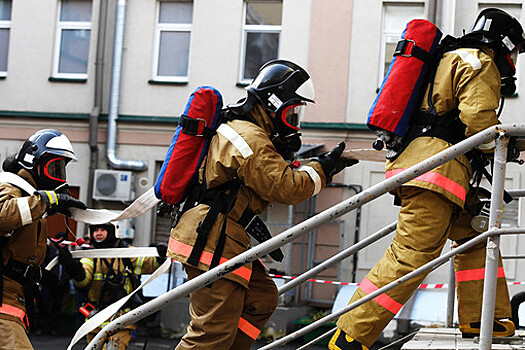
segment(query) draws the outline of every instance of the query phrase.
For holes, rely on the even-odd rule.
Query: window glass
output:
[[[159,61],[157,74],[165,76],[187,76],[188,72],[188,62],[190,38],[190,32],[170,32],[166,31],[161,33],[159,49]]]
[[[277,59],[279,55],[279,49],[282,18],[282,1],[272,0],[246,0],[242,57],[240,71],[240,82],[247,83],[252,80],[260,67],[269,60]]]
[[[244,76],[254,78],[259,68],[265,63],[270,60],[277,58],[278,54],[279,37],[279,33],[247,33],[246,44],[246,54],[244,72]]]
[[[7,56],[9,44],[9,29],[0,29],[0,72],[4,72],[7,71]]]
[[[282,1],[264,1],[248,0],[246,6],[246,17],[245,24],[254,25],[281,25],[282,13]]]
[[[10,21],[11,19],[11,7],[12,1],[10,0],[0,0],[0,20],[5,21]]]
[[[192,2],[187,1],[183,2],[161,2],[159,12],[159,23],[192,23],[193,6]]]
[[[62,3],[60,19],[62,21],[89,22],[91,22],[92,0],[62,0]]]
[[[87,71],[89,48],[90,30],[71,30],[67,29],[62,31],[59,66],[58,71],[61,73],[86,73]]]

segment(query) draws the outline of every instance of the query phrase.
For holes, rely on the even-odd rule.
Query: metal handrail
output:
[[[477,146],[495,139],[497,144],[505,143],[500,141],[499,136],[513,136],[525,133],[525,125],[497,125],[480,132],[461,142],[377,184],[293,227],[214,268],[146,303],[126,314],[119,317],[104,327],[93,339],[85,349],[100,349],[106,336],[161,309],[164,305],[192,292],[218,279],[240,267],[261,257],[281,246],[291,241],[331,220],[341,216],[356,208],[365,204],[378,197],[399,187],[403,184],[428,171],[451,160]],[[369,295],[374,297],[384,292],[390,284]],[[500,146],[496,151],[496,159],[501,152],[506,153],[506,149]],[[496,217],[495,211],[497,206],[491,206],[491,218]],[[488,331],[483,328],[483,321],[481,332],[490,332],[490,342],[492,334],[492,326]],[[359,306],[363,303],[362,299],[351,305]],[[321,325],[317,322],[304,328],[313,329],[313,325]],[[498,172],[494,177],[494,183],[499,176]],[[504,173],[506,163],[503,162],[502,168]],[[497,196],[493,190],[493,200]],[[489,273],[489,269],[485,270]]]

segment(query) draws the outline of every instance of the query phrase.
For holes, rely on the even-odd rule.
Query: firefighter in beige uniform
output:
[[[201,203],[185,212],[171,234],[168,247],[168,256],[183,263],[190,279],[195,277],[219,263],[235,257],[250,248],[250,239],[245,228],[256,214],[262,213],[272,201],[287,204],[299,203],[318,193],[325,186],[326,180],[350,164],[340,156],[344,148],[342,144],[313,162],[294,170],[284,159],[285,153],[297,151],[301,144],[298,131],[300,110],[306,102],[313,102],[313,87],[310,77],[304,69],[289,61],[278,60],[269,62],[260,69],[255,79],[247,88],[247,97],[226,112],[227,122],[221,125],[212,139],[205,168],[205,176],[208,192]],[[191,324],[176,349],[249,349],[259,334],[276,307],[278,299],[277,288],[259,260],[239,268],[214,283],[191,294],[190,299]],[[219,208],[228,215],[225,223],[223,213],[218,215],[203,242],[197,233],[198,227],[204,225],[208,213],[214,211],[214,200],[219,196],[231,194],[237,186],[238,194],[226,206],[232,209]],[[215,190],[225,183],[228,187],[222,191]],[[203,250],[197,249],[201,243]]]
[[[65,166],[68,162],[76,159],[70,141],[58,130],[45,129],[37,132],[26,140],[16,156],[7,158],[3,165],[3,170],[17,175],[31,186],[39,190],[34,193],[27,193],[20,184],[7,181],[0,183],[0,292],[0,349],[19,350],[33,349],[26,333],[29,327],[27,320],[31,319],[36,282],[43,283],[53,283],[53,278],[40,265],[44,261],[47,238],[47,216],[58,213],[69,214],[68,207],[86,208],[83,203],[64,193],[57,193],[52,190],[66,182]]]
[[[89,305],[94,306],[94,310],[88,310],[85,304],[84,306],[87,311],[92,311],[87,316],[88,318],[134,291],[140,284],[140,274],[152,274],[165,259],[167,247],[165,243],[156,245],[160,257],[120,258],[83,258],[79,260],[74,259],[67,248],[59,248],[59,261],[64,267],[66,271],[74,280],[75,285],[79,288],[89,288],[87,297]],[[95,249],[112,248],[123,248],[128,247],[127,243],[117,237],[117,225],[112,223],[96,225],[89,225],[90,243]],[[136,324],[130,324],[109,337],[108,341],[118,343],[118,349],[123,350],[127,349],[132,336],[132,332],[136,329]],[[137,294],[121,308],[111,319],[115,318],[129,311],[143,301],[134,299],[138,298]],[[110,320],[108,320],[86,335],[88,344]],[[106,350],[106,345],[102,348]]]
[[[386,176],[390,177],[446,149],[463,138],[468,137],[498,123],[495,110],[499,107],[501,82],[509,83],[502,78],[515,75],[514,62],[525,41],[521,25],[507,13],[493,8],[480,13],[473,30],[459,41],[470,48],[458,48],[445,54],[439,64],[433,86],[432,102],[438,117],[443,124],[434,128],[433,135],[416,137],[396,159],[386,163]],[[455,247],[478,234],[471,226],[472,216],[463,210],[472,172],[471,166],[466,156],[462,156],[414,179],[394,192],[402,200],[396,236],[382,258],[363,280],[350,302],[354,302],[439,256],[447,238],[455,241]],[[343,315],[337,323],[338,329],[330,341],[329,348],[339,350],[368,348],[372,345],[393,317],[413,293],[427,274],[423,274]],[[456,256],[454,262],[457,283],[460,330],[465,338],[479,335],[485,259],[485,243],[481,243],[465,252]],[[515,327],[511,320],[505,320],[511,317],[509,297],[505,276],[500,260],[497,288],[494,329],[494,336],[509,336],[514,334]],[[485,152],[493,152],[494,141],[478,148]],[[447,141],[453,130],[462,132],[459,139]],[[422,111],[429,111],[428,95],[423,99]],[[501,41],[505,36],[513,42],[507,46]]]

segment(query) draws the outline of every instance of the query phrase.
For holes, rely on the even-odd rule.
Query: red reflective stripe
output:
[[[16,307],[10,305],[4,304],[0,306],[0,313],[12,315],[20,318],[24,324],[24,322],[25,312],[22,310]]]
[[[184,243],[177,241],[170,237],[168,247],[170,250],[186,257],[186,258],[190,256],[193,247]],[[231,272],[249,281],[251,276],[251,271],[248,267],[243,266]],[[200,258],[200,262],[209,266],[212,260],[213,254],[206,251],[203,251]],[[219,264],[222,264],[229,260],[223,257],[221,257]]]
[[[259,335],[261,331],[256,327],[243,318],[241,316],[240,318],[238,328],[243,332],[249,336],[251,338],[255,340]]]
[[[413,179],[420,181],[434,184],[442,188],[448,192],[454,195],[460,199],[464,202],[466,195],[466,189],[462,186],[452,180],[441,174],[434,172],[427,172]],[[394,169],[396,170],[386,171],[386,177],[387,179],[407,169]]]
[[[457,271],[455,274],[456,278],[456,282],[472,281],[477,280],[484,280],[485,272],[485,268],[481,268],[479,269],[465,270],[461,271]],[[497,274],[497,278],[500,278],[505,277],[504,268],[499,266]]]
[[[389,296],[385,294],[382,294],[374,298],[377,303],[389,311],[395,314],[404,306],[393,299]],[[365,277],[362,281],[359,287],[367,294],[374,292],[379,289],[370,281]]]

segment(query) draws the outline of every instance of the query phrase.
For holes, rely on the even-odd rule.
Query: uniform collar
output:
[[[275,128],[267,113],[259,103],[256,103],[252,109],[248,113],[255,123],[260,127],[269,135],[275,134]]]

